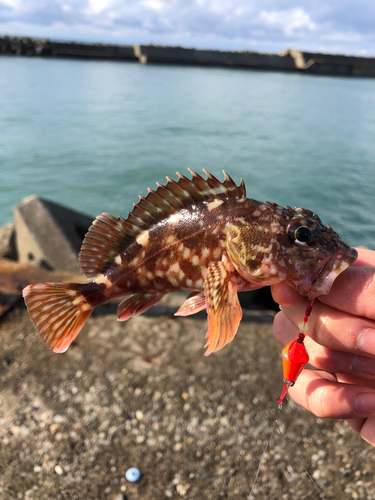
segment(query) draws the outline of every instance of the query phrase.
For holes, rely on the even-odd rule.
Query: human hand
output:
[[[329,294],[316,299],[308,323],[308,329],[305,344],[310,357],[310,364],[319,370],[303,370],[296,383],[289,391],[292,398],[317,416],[328,418],[346,419],[353,429],[360,434],[363,439],[375,447],[375,251],[357,248],[359,256],[355,263],[336,279]],[[282,306],[282,311],[276,315],[273,328],[275,339],[284,346],[296,338],[299,332],[298,325],[302,322],[308,301],[284,283],[272,286],[273,299]]]

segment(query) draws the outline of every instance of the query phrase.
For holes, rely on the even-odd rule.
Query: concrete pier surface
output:
[[[233,51],[201,50],[190,48],[147,45],[136,45],[132,46],[104,44],[94,44],[34,39],[26,37],[17,37],[1,36],[0,41],[0,55],[9,55],[72,58],[122,60],[142,63],[169,64],[183,64],[205,66],[238,67],[242,68],[287,71],[323,75],[375,77],[375,58],[370,58],[305,52],[293,49],[289,49],[276,54],[271,54],[248,51]]]
[[[280,349],[272,335],[273,312],[246,310],[235,340],[220,351],[205,358],[203,348],[207,322],[203,313],[186,318],[172,317],[183,298],[171,295],[147,313],[125,322],[118,322],[113,304],[98,308],[66,354],[54,354],[44,346],[33,327],[25,310],[17,307],[3,317],[0,327],[0,497],[4,500],[24,499],[47,500],[55,499],[164,500],[169,498],[195,500],[248,499],[375,499],[375,484],[373,480],[374,448],[364,442],[345,422],[317,418],[287,398],[271,438],[282,382]],[[138,483],[129,483],[124,476],[130,467],[137,467],[143,475]],[[270,444],[264,454],[253,496],[248,497],[268,440]]]
[[[58,255],[56,245],[74,250],[76,238],[91,218],[44,199],[29,197],[17,204],[14,221],[1,228],[0,267],[0,500],[28,499],[33,500],[164,500],[169,498],[194,500],[315,499],[352,499],[375,500],[373,473],[375,449],[366,443],[343,421],[317,418],[287,398],[281,411],[277,413],[277,402],[283,386],[281,350],[271,333],[275,310],[261,288],[258,302],[252,294],[242,293],[243,318],[235,339],[219,352],[204,357],[207,320],[205,311],[186,318],[173,316],[187,296],[170,293],[157,305],[142,315],[123,322],[117,322],[116,308],[121,298],[98,307],[66,353],[54,354],[42,343],[27,314],[21,295],[22,289],[30,283],[87,281],[68,260],[50,258],[52,250]],[[139,468],[143,476],[138,483],[129,483],[124,476],[131,467]],[[35,225],[35,221],[50,231],[48,239]],[[249,496],[262,457],[262,461],[253,496]]]

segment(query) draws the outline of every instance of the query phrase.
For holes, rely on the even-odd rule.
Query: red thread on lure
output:
[[[290,387],[293,386],[304,367],[309,362],[309,357],[304,344],[304,340],[307,329],[307,322],[312,310],[312,307],[315,299],[313,299],[306,309],[304,320],[299,326],[300,333],[297,338],[287,345],[282,351],[283,372],[284,386],[278,402],[279,407],[281,407],[283,401]]]

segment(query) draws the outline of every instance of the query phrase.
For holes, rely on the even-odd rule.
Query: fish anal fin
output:
[[[141,314],[146,311],[157,303],[163,298],[165,294],[161,293],[138,293],[129,296],[118,305],[117,312],[119,321],[125,321],[131,317],[135,317]]]
[[[206,308],[206,299],[203,291],[202,293],[196,292],[192,292],[174,315],[177,316],[186,316],[194,314]]]
[[[208,318],[208,330],[206,336],[207,339],[205,356],[221,349],[228,343],[232,341],[236,333],[242,317],[242,310],[237,296],[238,286],[238,280],[235,276],[235,271],[233,266],[230,261],[224,262],[213,262],[207,269],[204,283]]]
[[[86,322],[90,315],[93,308],[86,300],[81,290],[83,286],[71,283],[64,284],[48,283],[28,285],[22,292],[31,319],[40,336],[45,344],[56,353],[61,353],[65,352],[76,337]]]

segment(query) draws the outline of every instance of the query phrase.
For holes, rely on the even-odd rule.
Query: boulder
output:
[[[35,264],[50,270],[57,270],[75,272],[79,272],[77,257],[84,237],[93,220],[93,218],[42,198],[35,196],[31,196],[24,199],[14,209],[16,236],[16,243],[19,261],[28,264]]]
[[[0,259],[4,258],[12,260],[17,260],[17,254],[15,238],[15,224],[12,222],[6,224],[0,228]]]

